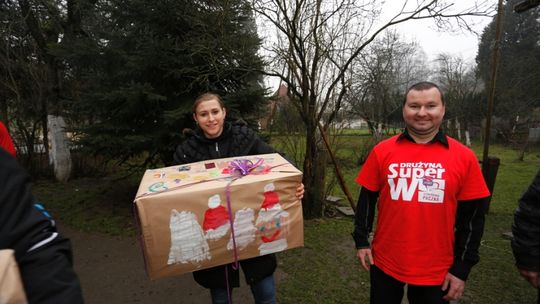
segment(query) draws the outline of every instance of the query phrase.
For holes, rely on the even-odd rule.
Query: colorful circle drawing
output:
[[[166,186],[165,182],[158,182],[151,184],[148,188],[150,192],[159,192],[164,191],[168,189]]]

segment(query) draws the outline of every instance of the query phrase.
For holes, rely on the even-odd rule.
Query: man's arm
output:
[[[375,212],[375,208],[379,193],[374,191],[371,191],[364,187],[362,187],[359,195],[355,217],[354,226],[354,230],[352,234],[356,247],[358,250],[357,255],[363,267],[367,270],[369,270],[369,265],[373,263],[373,259],[371,253],[370,244],[368,239],[369,235],[372,230]],[[366,263],[366,258],[369,260]]]
[[[514,214],[514,222],[512,226],[513,239],[511,244],[516,263],[521,275],[534,287],[540,288],[540,169],[528,188],[519,200],[519,204]]]
[[[454,262],[446,276],[442,286],[442,290],[449,290],[444,297],[445,300],[457,300],[462,297],[465,287],[465,283],[472,267],[479,261],[479,255],[478,251],[483,233],[485,220],[484,213],[484,202],[485,198],[477,199],[458,202],[456,217],[455,228]]]
[[[372,231],[376,205],[379,193],[374,191],[369,190],[363,186],[359,195],[355,217],[354,226],[354,230],[352,235],[354,239],[355,243],[357,249],[364,248],[368,248],[370,245],[369,240],[368,242],[369,235]]]
[[[452,275],[466,282],[471,269],[479,260],[479,248],[484,229],[485,218],[484,209],[485,198],[463,201],[459,201],[456,214],[455,231],[454,261],[449,271]]]

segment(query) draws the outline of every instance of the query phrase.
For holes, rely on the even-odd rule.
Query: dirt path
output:
[[[81,232],[59,224],[59,231],[71,240],[73,248],[75,269],[80,279],[86,304],[121,303],[157,303],[161,304],[176,303],[211,303],[208,291],[197,284],[193,279],[191,274],[151,281],[146,276],[142,255],[138,242],[135,238],[115,237],[99,234],[91,234]],[[243,281],[241,287],[235,290],[233,299],[234,303],[253,303],[249,288]]]

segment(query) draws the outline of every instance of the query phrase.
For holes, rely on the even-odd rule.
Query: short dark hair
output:
[[[199,104],[205,101],[213,100],[217,100],[220,105],[222,109],[225,108],[224,102],[218,94],[208,92],[200,95],[196,98],[193,104],[192,109],[193,114],[194,114],[196,113],[196,109]]]
[[[422,81],[415,84],[414,84],[408,88],[405,94],[403,102],[403,105],[405,105],[407,98],[408,93],[413,90],[416,91],[421,91],[428,90],[434,88],[435,88],[439,91],[441,98],[442,104],[444,105],[445,104],[442,90],[441,90],[437,84],[430,82],[426,81]]]

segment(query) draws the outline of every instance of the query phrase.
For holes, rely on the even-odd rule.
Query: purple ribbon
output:
[[[226,186],[226,199],[232,238],[233,244],[234,263],[231,265],[234,270],[239,270],[238,252],[237,252],[233,218],[231,202],[231,193],[230,189],[231,185],[234,181],[247,175],[253,170],[260,166],[263,162],[263,159],[259,159],[255,164],[250,160],[246,159],[237,159],[230,162],[229,165],[230,175],[236,177],[228,182]],[[230,289],[229,285],[228,274],[228,268],[229,267],[225,266],[225,276],[229,303],[232,303],[232,298]]]
[[[236,177],[226,184],[226,199],[229,216],[233,244],[234,262],[232,267],[236,270],[238,269],[238,255],[236,245],[236,241],[235,237],[233,216],[232,212],[230,187],[233,182],[238,179],[249,174],[253,170],[258,167],[263,163],[263,159],[259,159],[255,164],[251,160],[245,159],[236,159],[229,163],[230,174]]]
[[[231,174],[232,175],[236,175],[245,176],[247,175],[253,170],[259,166],[263,163],[263,159],[259,159],[255,164],[250,160],[246,159],[237,159],[235,160],[234,160],[229,163],[229,167]]]

